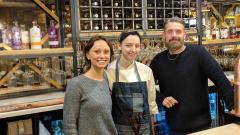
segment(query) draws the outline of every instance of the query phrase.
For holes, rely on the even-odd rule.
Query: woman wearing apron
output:
[[[140,45],[141,37],[137,31],[126,31],[121,34],[119,39],[121,52],[120,58],[117,59],[111,63],[108,67],[107,73],[109,82],[110,89],[112,90],[112,113],[114,121],[119,135],[151,135],[151,114],[158,113],[158,109],[155,100],[155,95],[156,93],[155,88],[155,84],[153,76],[152,71],[149,67],[141,63],[135,61],[136,56],[140,50]]]

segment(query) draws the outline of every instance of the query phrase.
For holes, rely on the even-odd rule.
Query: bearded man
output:
[[[168,122],[171,131],[171,135],[182,135],[210,128],[211,122],[209,102],[208,95],[208,79],[212,80],[215,85],[221,94],[223,99],[225,102],[228,109],[232,110],[234,106],[234,96],[233,89],[231,85],[220,66],[212,56],[208,52],[204,47],[200,45],[190,46],[184,46],[184,39],[186,34],[184,21],[182,19],[174,17],[175,18],[171,18],[165,22],[164,29],[162,37],[165,44],[168,49],[156,55],[152,61],[150,66],[153,72],[155,79],[159,84],[160,91],[157,95],[156,99],[158,104],[161,104],[166,107],[166,118]]]

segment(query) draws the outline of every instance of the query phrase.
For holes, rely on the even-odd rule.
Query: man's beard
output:
[[[180,42],[175,43],[171,43],[171,40],[175,40],[173,39],[169,40],[168,43],[165,39],[165,44],[167,48],[171,51],[175,51],[180,49],[184,44],[184,40],[182,39],[177,40]]]

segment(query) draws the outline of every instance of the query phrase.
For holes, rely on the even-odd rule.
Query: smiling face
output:
[[[88,59],[91,63],[91,67],[92,67],[100,69],[104,69],[106,67],[110,60],[110,56],[111,52],[110,53],[110,48],[106,41],[102,40],[96,40],[93,44],[92,48],[86,53],[87,60]]]
[[[166,24],[163,34],[163,38],[166,46],[169,50],[173,52],[178,50],[182,48],[184,44],[184,39],[186,35],[185,29],[183,25],[183,24],[176,22],[170,22]]]
[[[134,59],[136,58],[138,53],[140,50],[140,40],[139,36],[135,35],[130,35],[128,36],[122,41],[120,45],[122,53],[122,56],[125,60],[130,61],[136,60]]]

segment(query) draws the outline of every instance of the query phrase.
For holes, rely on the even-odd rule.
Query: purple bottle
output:
[[[0,51],[3,50],[3,29],[1,23],[0,26]]]
[[[5,36],[6,35],[5,43],[10,46],[12,46],[12,38],[13,40],[12,35],[12,31],[10,26],[8,24],[6,30]]]
[[[14,50],[18,50],[22,49],[22,44],[21,35],[21,31],[18,25],[18,22],[16,21],[13,22],[12,33],[12,49]]]
[[[59,47],[58,42],[58,31],[55,27],[54,24],[54,20],[50,20],[50,25],[48,29],[49,44],[49,47],[52,48],[58,48]]]

